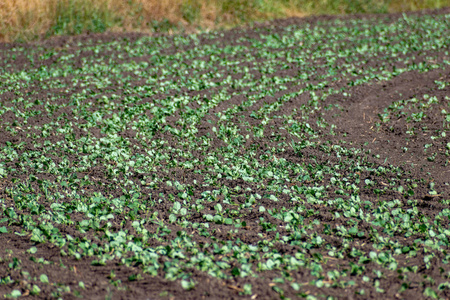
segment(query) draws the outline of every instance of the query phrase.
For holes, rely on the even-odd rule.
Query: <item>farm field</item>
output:
[[[450,8],[425,12],[362,16],[294,18],[257,24],[251,27],[209,33],[151,37],[140,34],[108,34],[58,38],[30,44],[0,44],[0,295],[13,298],[124,299],[448,299],[450,295]]]

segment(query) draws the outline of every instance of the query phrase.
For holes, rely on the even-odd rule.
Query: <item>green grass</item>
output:
[[[101,33],[114,26],[120,23],[120,17],[113,12],[101,7],[95,7],[89,1],[81,0],[73,0],[65,4],[65,2],[57,2],[56,9],[55,23],[47,33],[47,36],[60,35],[75,35],[87,32]]]

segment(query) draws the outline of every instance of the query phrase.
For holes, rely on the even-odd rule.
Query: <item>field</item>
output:
[[[255,24],[250,27],[192,35],[152,36],[120,33],[57,38],[28,44],[0,44],[0,295],[13,298],[158,299],[448,299],[450,295],[450,54],[450,8],[431,11],[399,14],[295,18]]]

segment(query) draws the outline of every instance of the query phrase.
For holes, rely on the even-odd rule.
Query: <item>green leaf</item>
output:
[[[181,206],[180,202],[175,202],[173,206],[173,209],[175,213],[179,211],[181,207]]]
[[[22,295],[21,291],[17,290],[13,290],[10,294],[10,297],[13,298],[17,298],[21,296]]]
[[[33,286],[31,292],[32,295],[38,295],[41,291],[42,290],[38,287],[40,286],[34,285]]]
[[[6,227],[5,226],[1,226],[3,227],[0,227],[0,233],[7,233],[8,231]]]
[[[35,254],[37,252],[37,248],[33,246],[32,248],[31,246],[31,248],[26,251],[31,254]]]
[[[79,285],[80,288],[85,289],[85,285],[84,282],[80,281],[78,285]]]
[[[190,281],[184,280],[182,280],[181,283],[182,288],[186,290],[190,290],[194,288],[195,286],[195,282],[191,280]]]
[[[91,263],[92,266],[105,266],[106,264],[105,260],[103,259],[99,259],[101,260],[93,260]]]
[[[322,288],[324,286],[324,282],[321,280],[317,280],[315,284],[318,288]]]
[[[41,274],[40,277],[40,281],[43,283],[49,283],[49,280],[47,275],[45,274]]]
[[[177,218],[177,216],[173,214],[170,214],[169,217],[169,222],[174,223],[176,222]]]
[[[437,293],[430,287],[426,287],[428,288],[425,288],[424,293],[423,291],[424,296],[434,298],[432,299],[437,299],[438,297]]]

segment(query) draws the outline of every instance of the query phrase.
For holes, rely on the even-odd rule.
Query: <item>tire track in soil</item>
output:
[[[429,135],[419,134],[413,137],[407,134],[403,124],[398,126],[395,131],[385,130],[377,130],[375,123],[380,120],[378,116],[386,108],[395,101],[406,100],[415,97],[421,97],[425,94],[432,96],[436,95],[441,103],[445,103],[445,96],[449,94],[450,88],[448,87],[442,90],[437,90],[435,81],[449,75],[447,70],[438,69],[424,73],[420,73],[415,71],[403,73],[389,81],[384,81],[374,84],[367,84],[348,90],[351,96],[342,101],[340,94],[330,96],[325,103],[339,103],[347,108],[336,116],[331,112],[323,116],[326,121],[337,126],[338,135],[334,138],[335,142],[342,140],[357,146],[372,150],[374,154],[379,154],[381,158],[374,160],[381,165],[390,164],[396,165],[411,172],[415,178],[428,178],[427,172],[431,172],[437,188],[446,195],[450,195],[450,186],[444,184],[450,182],[450,170],[448,166],[444,166],[445,158],[432,162],[427,161],[427,156],[423,152],[423,145],[431,141]],[[405,145],[405,139],[409,139],[407,152],[403,152],[401,147]],[[370,140],[368,145],[363,144]]]

